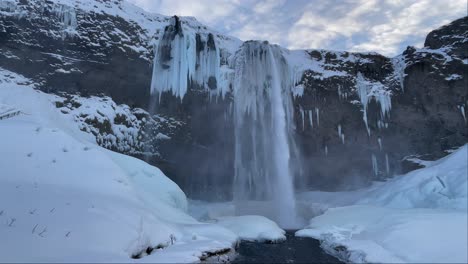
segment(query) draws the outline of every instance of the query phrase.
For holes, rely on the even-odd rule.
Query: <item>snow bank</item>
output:
[[[249,215],[244,216],[240,216],[226,217],[217,218],[216,223],[230,230],[239,236],[240,239],[249,241],[268,242],[277,242],[286,240],[285,231],[278,227],[276,223],[263,216]]]
[[[437,161],[430,163],[428,167],[413,171],[403,176],[394,178],[382,184],[376,184],[369,190],[365,197],[361,199],[358,203],[363,204],[371,204],[396,208],[433,208],[466,210],[468,201],[467,163],[468,159],[468,145],[465,145],[455,152]]]
[[[353,262],[404,263],[410,262],[417,263],[467,263],[467,212],[424,209],[413,209],[401,210],[370,206],[349,206],[338,208],[329,209],[325,214],[312,219],[308,228],[298,231],[295,235],[312,237],[321,240],[323,248],[328,252],[341,258]],[[345,252],[343,246],[347,248]]]
[[[455,152],[440,160],[431,163],[425,168],[391,179],[386,182],[376,183],[368,188],[356,191],[332,193],[322,192],[312,192],[301,194],[299,205],[307,209],[307,215],[312,216],[321,215],[311,219],[310,224],[306,229],[298,231],[295,235],[313,237],[321,240],[324,248],[330,253],[344,260],[354,262],[381,262],[386,263],[405,262],[432,263],[437,262],[464,263],[468,262],[467,243],[467,160],[468,144]]]
[[[237,236],[225,228],[212,224],[200,223],[185,213],[187,206],[185,194],[158,169],[134,158],[109,151],[98,146],[72,122],[59,113],[54,104],[56,97],[37,91],[19,75],[0,69],[0,103],[21,110],[22,114],[0,121],[0,262],[130,262],[132,256],[144,256],[147,249],[153,250],[152,254],[140,260],[151,262],[195,262],[210,254],[229,251],[237,241]]]

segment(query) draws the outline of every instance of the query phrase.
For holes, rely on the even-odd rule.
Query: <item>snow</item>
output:
[[[237,242],[238,237],[230,231],[218,225],[198,222],[186,213],[187,201],[184,192],[157,168],[137,159],[107,150],[96,145],[89,135],[79,130],[76,124],[62,115],[54,104],[58,97],[34,90],[26,78],[0,68],[0,105],[6,105],[21,110],[22,114],[0,121],[0,202],[0,255],[3,262],[132,262],[131,256],[138,254],[150,247],[155,248],[151,255],[141,254],[143,262],[195,262],[206,256],[208,252],[229,251]]]
[[[467,249],[467,182],[467,160],[468,144],[444,158],[430,163],[424,168],[391,179],[385,182],[377,182],[367,188],[346,192],[308,192],[298,196],[299,204],[306,211],[302,213],[312,218],[308,227],[297,232],[296,235],[313,237],[321,240],[323,249],[345,261],[363,262],[395,263],[399,262],[434,263],[438,262],[463,263],[468,262]]]
[[[222,217],[216,219],[216,224],[224,227],[230,230],[240,237],[242,240],[262,242],[278,242],[282,241],[286,239],[285,235],[285,231],[278,227],[276,223],[263,216],[249,215],[242,216]]]
[[[337,254],[337,246],[346,246],[348,253],[342,253],[341,257],[351,262],[392,263],[466,263],[467,259],[466,251],[467,245],[467,212],[421,209],[401,210],[365,205],[356,205],[345,207],[329,209],[325,214],[312,219],[308,228],[297,232],[296,235],[312,237],[322,240],[322,246],[330,253]]]
[[[433,161],[421,160],[423,159],[415,158],[407,158],[403,159],[414,163],[415,163],[424,167],[427,167],[433,163]]]
[[[450,81],[455,80],[459,80],[463,78],[461,75],[457,74],[451,74],[451,75],[445,78],[445,80]]]

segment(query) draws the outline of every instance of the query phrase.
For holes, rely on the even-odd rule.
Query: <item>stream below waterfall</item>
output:
[[[326,253],[320,246],[320,242],[316,239],[294,236],[295,230],[286,231],[287,240],[283,243],[271,244],[242,241],[237,251],[238,255],[231,263],[343,263],[338,259]]]

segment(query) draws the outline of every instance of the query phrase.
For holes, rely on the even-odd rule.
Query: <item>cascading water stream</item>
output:
[[[185,29],[179,18],[173,17],[156,46],[151,88],[152,98],[160,98],[164,91],[182,99],[189,89],[200,89],[224,96],[225,91],[231,90],[234,95],[234,112],[233,116],[235,153],[233,191],[237,214],[260,214],[271,218],[283,227],[288,228],[297,227],[294,191],[293,171],[291,167],[301,167],[290,165],[297,161],[290,158],[298,158],[298,152],[293,139],[293,111],[291,89],[294,85],[294,75],[286,60],[280,47],[266,42],[250,41],[244,43],[230,60],[228,64],[231,74],[221,77],[220,70],[220,52],[211,33],[205,35]]]
[[[287,111],[293,112],[290,91],[291,83],[290,70],[286,61],[283,56],[279,47],[263,43],[251,41],[244,44],[236,55],[235,62],[234,98],[235,110],[235,166],[234,197],[238,213],[241,214],[245,206],[249,206],[251,200],[264,201],[273,212],[267,212],[268,216],[272,217],[283,227],[293,227],[296,223],[296,216],[293,179],[290,167],[290,147],[288,133],[290,117],[288,118]]]

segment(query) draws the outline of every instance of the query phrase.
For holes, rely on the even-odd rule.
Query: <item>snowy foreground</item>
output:
[[[78,130],[73,122],[65,118],[54,106],[55,97],[34,90],[27,79],[0,69],[0,103],[3,109],[17,109],[22,113],[0,121],[0,262],[130,262],[132,256],[144,256],[147,248],[158,248],[150,255],[138,260],[145,262],[195,262],[213,253],[230,250],[237,242],[238,236],[231,231],[215,224],[200,223],[186,213],[187,201],[184,192],[158,169],[139,160],[98,147],[88,135]]]
[[[0,131],[0,262],[172,262],[180,263],[197,262],[213,255],[214,260],[230,258],[239,239],[262,241],[269,240],[276,241],[285,239],[284,232],[273,222],[262,216],[246,216],[225,218],[202,223],[187,214],[187,200],[183,191],[157,168],[137,159],[110,151],[96,145],[94,137],[90,134],[80,131],[78,125],[69,115],[63,114],[55,107],[55,101],[63,101],[63,98],[34,90],[34,84],[26,78],[0,68]],[[100,109],[103,105],[86,105]],[[152,249],[150,256],[146,252],[148,248]]]
[[[421,169],[382,183],[376,184],[367,189],[351,192],[335,193],[313,192],[302,194],[298,199],[308,205],[311,212],[322,215],[312,218],[308,227],[297,232],[296,236],[308,236],[321,240],[323,248],[329,253],[352,262],[372,262],[389,263],[406,262],[429,263],[439,262],[450,263],[468,263],[467,250],[467,179],[468,145],[465,145],[454,153]]]

